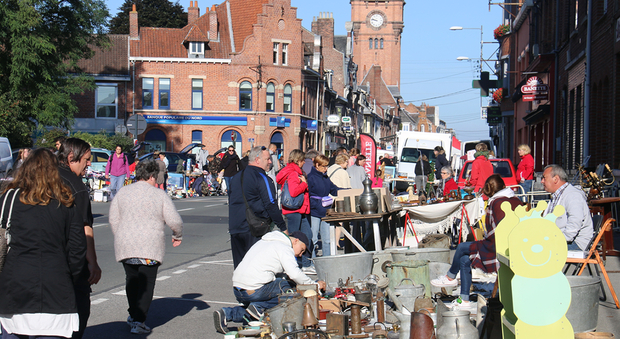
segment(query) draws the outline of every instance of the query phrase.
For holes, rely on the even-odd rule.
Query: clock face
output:
[[[381,26],[383,24],[383,20],[384,20],[382,15],[377,13],[377,14],[372,15],[370,19],[370,23],[373,27],[377,28]]]

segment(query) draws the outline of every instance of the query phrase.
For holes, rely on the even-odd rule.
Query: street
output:
[[[182,245],[174,249],[170,239],[171,231],[166,232],[166,254],[158,273],[154,299],[146,322],[153,330],[151,334],[141,336],[151,338],[222,338],[214,329],[212,312],[224,306],[236,304],[231,285],[233,268],[228,232],[228,206],[224,205],[227,197],[206,197],[175,200],[175,204],[184,221]],[[98,262],[103,271],[102,278],[98,284],[93,286],[91,314],[84,338],[136,338],[142,335],[129,334],[129,327],[126,323],[127,313],[127,301],[125,295],[125,274],[121,264],[116,261],[114,255],[113,236],[108,223],[109,203],[93,202],[92,208],[95,219],[95,234]]]
[[[129,333],[129,327],[126,323],[127,313],[127,302],[124,290],[124,271],[121,264],[116,262],[114,256],[113,237],[108,224],[109,203],[93,203],[93,212],[95,216],[95,237],[99,264],[103,271],[102,279],[98,284],[93,286],[91,313],[85,338],[142,338],[156,339],[181,338],[220,338],[224,337],[215,331],[213,323],[212,312],[222,307],[236,304],[231,285],[233,268],[228,232],[228,208],[225,204],[227,197],[205,197],[174,200],[175,204],[184,221],[182,245],[173,249],[170,238],[171,231],[166,232],[167,246],[163,264],[159,270],[154,299],[145,324],[152,328],[152,333],[147,335],[135,335]],[[605,332],[620,333],[620,311],[616,309],[606,285],[607,301],[600,301],[597,332]],[[606,266],[615,289],[620,292],[620,257],[608,257]]]

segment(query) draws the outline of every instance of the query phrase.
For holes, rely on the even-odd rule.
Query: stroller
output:
[[[221,188],[221,186],[217,181],[215,177],[210,173],[206,175],[206,179],[203,181],[202,185],[202,189],[203,195],[212,196],[220,196],[224,195],[224,193]]]

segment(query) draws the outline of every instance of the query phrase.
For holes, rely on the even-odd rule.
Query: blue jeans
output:
[[[296,231],[301,231],[307,236],[309,240],[313,239],[313,235],[311,227],[308,221],[307,215],[299,213],[292,213],[290,214],[286,214],[285,216],[287,220],[287,227],[289,234],[291,234]],[[308,267],[313,265],[310,259],[308,254],[304,253],[301,259],[301,267]],[[309,248],[310,253],[313,253],[313,248]],[[312,247],[312,244],[309,245]]]
[[[224,180],[226,184],[226,190],[227,196],[230,191],[230,181],[232,177],[223,177]]]
[[[118,191],[119,190],[123,187],[126,175],[122,175],[118,176],[110,175],[110,200],[112,200]]]
[[[317,248],[318,238],[319,232],[321,236],[322,248],[322,256],[328,256],[331,254],[330,249],[330,227],[329,223],[322,221],[320,217],[311,216],[312,241],[314,248]],[[316,257],[316,251],[312,251],[312,258]]]
[[[448,272],[447,276],[452,279],[455,279],[458,272],[460,271],[461,286],[461,290],[460,295],[461,299],[465,301],[469,301],[469,295],[472,283],[471,262],[469,255],[471,254],[470,247],[473,242],[463,242],[457,246],[451,267]]]
[[[246,290],[241,290],[235,287],[233,289],[236,299],[245,306],[227,307],[221,308],[225,312],[226,320],[228,321],[239,322],[239,323],[244,322],[244,317],[246,314],[246,308],[251,304],[253,304],[259,312],[264,313],[264,311],[278,305],[278,295],[290,289],[291,287],[287,280],[282,278],[276,278],[275,280],[267,284],[256,290],[252,294],[248,294]],[[248,314],[247,319],[253,319]]]
[[[567,243],[567,248],[568,250],[583,251],[575,242],[571,242],[573,243]]]
[[[523,188],[524,193],[528,193],[531,192],[534,180],[525,180],[524,182],[520,184]],[[522,200],[522,201],[526,203],[528,202],[528,198],[526,195]]]

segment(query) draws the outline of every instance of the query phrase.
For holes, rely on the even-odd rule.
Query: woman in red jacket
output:
[[[489,151],[487,145],[484,143],[480,143],[475,146],[476,151],[475,155],[475,159],[472,164],[471,177],[470,175],[469,183],[475,187],[475,191],[477,192],[483,187],[485,182],[493,173],[493,167],[491,163],[488,159],[489,155]]]
[[[529,193],[531,191],[534,177],[534,160],[531,154],[531,150],[529,146],[524,144],[518,146],[518,153],[521,159],[518,165],[517,170],[517,180],[523,188],[525,193]]]
[[[301,231],[310,239],[312,239],[312,232],[309,220],[310,209],[309,192],[306,178],[301,168],[305,162],[305,153],[298,149],[294,149],[289,155],[288,164],[278,172],[276,179],[277,183],[283,187],[285,183],[288,183],[288,187],[291,197],[296,197],[303,193],[304,197],[303,203],[299,209],[292,210],[282,206],[282,214],[286,217],[288,234],[291,234],[296,231]],[[301,259],[302,267],[302,271],[307,274],[316,274],[316,273],[307,253],[312,253],[313,249],[309,248],[303,255]]]

